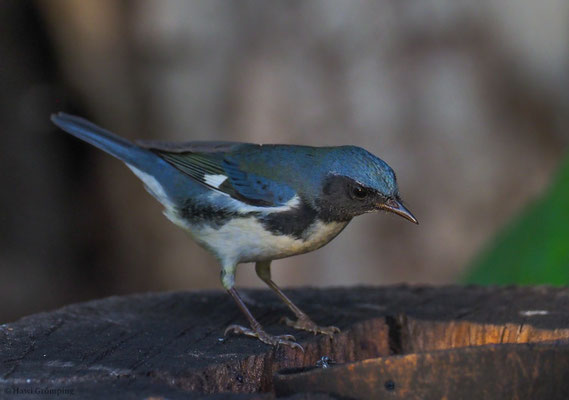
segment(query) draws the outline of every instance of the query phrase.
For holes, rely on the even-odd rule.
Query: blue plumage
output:
[[[151,176],[161,183],[162,188],[169,201],[174,204],[182,204],[190,196],[196,196],[207,193],[207,190],[149,150],[136,145],[131,142],[108,131],[82,118],[62,113],[52,115],[51,119],[58,126],[74,136],[85,141],[125,162],[128,166]]]
[[[299,346],[289,336],[279,337],[268,335],[250,313],[234,288],[234,275],[237,264],[244,262],[256,262],[256,272],[283,300],[297,316],[297,321],[289,321],[292,327],[332,335],[338,329],[333,327],[319,327],[295,306],[270,278],[270,264],[272,260],[312,251],[326,244],[342,231],[353,217],[372,211],[385,210],[395,213],[417,223],[416,219],[403,205],[400,199],[394,172],[385,162],[365,150],[355,146],[319,147],[280,145],[264,145],[224,142],[190,142],[181,144],[158,142],[131,142],[78,117],[60,113],[52,116],[52,121],[62,129],[123,161],[144,183],[148,191],[165,206],[164,213],[171,221],[188,231],[194,239],[218,259],[222,268],[222,283],[247,316],[252,329],[232,325],[229,330],[258,338],[268,344],[286,344],[295,347]]]

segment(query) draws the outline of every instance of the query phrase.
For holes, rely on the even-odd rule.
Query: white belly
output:
[[[319,248],[326,244],[341,232],[348,222],[340,222],[324,223],[318,220],[308,228],[301,240],[292,236],[284,235],[275,235],[264,229],[263,225],[253,217],[246,217],[233,219],[222,226],[217,230],[207,225],[199,225],[184,224],[186,228],[197,242],[210,251],[225,263],[253,262],[277,259],[308,252]]]

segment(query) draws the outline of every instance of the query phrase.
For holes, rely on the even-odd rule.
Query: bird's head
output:
[[[419,223],[409,210],[405,208],[400,197],[395,174],[391,167],[382,160],[361,148],[353,146],[343,146],[334,149],[329,155],[330,167],[323,179],[318,203],[321,213],[326,217],[332,220],[349,219],[360,214],[382,210],[394,213],[405,218],[414,223]]]

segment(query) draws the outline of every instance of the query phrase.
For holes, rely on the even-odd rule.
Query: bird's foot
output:
[[[303,316],[294,321],[286,317],[283,317],[282,320],[287,326],[292,327],[296,329],[307,331],[315,334],[323,334],[327,335],[331,337],[336,333],[340,332],[340,328],[333,326],[323,327],[318,325],[311,320],[308,316]]]
[[[295,341],[295,336],[286,334],[284,335],[271,335],[267,333],[261,328],[256,329],[251,329],[243,326],[237,325],[230,325],[225,329],[224,335],[227,335],[229,333],[241,334],[259,339],[262,342],[269,345],[274,346],[282,345],[289,346],[292,348],[298,348],[304,352],[303,347]]]

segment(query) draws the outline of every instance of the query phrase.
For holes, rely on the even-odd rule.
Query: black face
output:
[[[367,188],[347,177],[334,175],[327,178],[323,186],[322,193],[318,202],[319,211],[319,216],[325,220],[336,221],[345,221],[361,214],[379,209],[379,205],[385,203],[389,198],[373,189]]]

